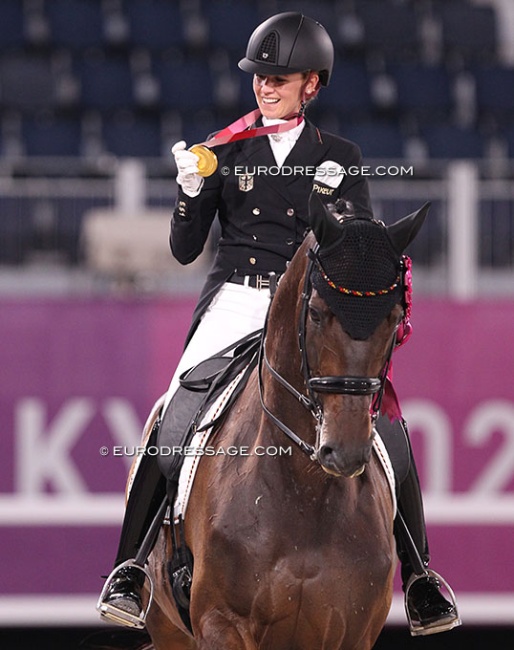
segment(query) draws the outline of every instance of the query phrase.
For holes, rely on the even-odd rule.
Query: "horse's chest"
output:
[[[337,649],[345,647],[343,639],[360,635],[368,627],[370,619],[386,615],[389,601],[392,558],[359,549],[359,544],[348,540],[337,549],[320,547],[316,549],[291,549],[290,553],[277,560],[269,570],[255,574],[255,594],[253,599],[250,618],[256,623],[270,645],[262,644],[267,648],[283,647],[276,641],[282,637],[298,640],[288,647],[307,648],[320,647]]]
[[[318,616],[319,611],[336,612],[345,619],[350,615],[358,618],[368,612],[375,602],[386,602],[394,563],[394,547],[389,538],[389,531],[372,522],[366,522],[362,515],[352,519],[340,514],[338,521],[328,520],[322,525],[307,515],[289,510],[289,518],[284,515],[280,526],[268,527],[266,520],[258,522],[258,517],[246,528],[247,534],[241,537],[241,528],[221,554],[222,558],[231,553],[235,561],[224,567],[234,574],[231,583],[239,583],[244,588],[237,598],[243,593],[248,596],[257,619],[268,625],[272,625],[278,612],[294,620]]]

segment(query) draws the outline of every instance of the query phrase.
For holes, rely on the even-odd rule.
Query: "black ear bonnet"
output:
[[[403,287],[401,258],[395,250],[383,225],[368,218],[344,217],[341,223],[340,236],[333,244],[327,247],[320,247],[316,255],[317,259],[312,275],[312,284],[318,293],[341,323],[344,330],[354,339],[363,340],[367,339],[390,312],[396,304],[402,302]]]

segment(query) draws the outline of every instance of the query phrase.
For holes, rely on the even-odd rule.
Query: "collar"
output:
[[[268,136],[268,137],[275,142],[296,142],[303,130],[305,126],[305,118],[302,122],[292,129],[283,133],[272,134]],[[287,122],[287,120],[281,119],[272,119],[262,116],[262,122],[264,126],[268,126],[285,123]]]

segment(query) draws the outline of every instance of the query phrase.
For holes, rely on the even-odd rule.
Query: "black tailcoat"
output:
[[[216,148],[219,165],[216,172],[206,179],[202,190],[196,198],[189,198],[180,188],[171,224],[170,245],[175,258],[184,265],[190,263],[202,252],[215,216],[219,218],[221,234],[212,268],[209,273],[194,314],[189,340],[205,310],[221,286],[236,271],[240,274],[281,274],[301,244],[309,227],[308,214],[308,199],[312,191],[317,191],[325,203],[334,203],[339,197],[351,201],[356,212],[371,214],[369,191],[366,179],[360,172],[362,161],[360,150],[354,143],[320,130],[306,120],[304,129],[281,168],[277,167],[267,136],[239,141]],[[333,188],[314,180],[316,167],[325,161],[335,161],[346,171],[338,187]]]

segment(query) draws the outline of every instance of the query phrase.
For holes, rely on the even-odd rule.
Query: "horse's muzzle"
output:
[[[341,448],[327,444],[322,444],[316,453],[317,459],[324,471],[331,475],[340,477],[351,478],[357,477],[364,472],[365,468],[371,457],[371,444],[362,448],[358,451],[351,453]]]

